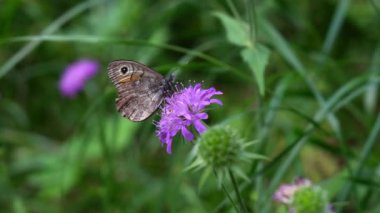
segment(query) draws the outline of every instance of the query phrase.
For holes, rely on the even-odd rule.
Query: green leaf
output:
[[[249,66],[252,71],[253,71],[259,90],[261,96],[264,96],[265,92],[264,72],[269,58],[270,52],[266,47],[259,44],[257,44],[256,48],[246,48],[241,51],[241,55],[243,59]]]
[[[217,12],[213,14],[220,19],[226,31],[228,41],[238,46],[248,47],[252,47],[252,44],[250,38],[248,25],[245,23],[241,21],[235,19],[223,13]]]

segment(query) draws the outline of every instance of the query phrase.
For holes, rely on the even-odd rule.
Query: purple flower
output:
[[[194,136],[188,128],[190,125],[194,125],[196,131],[200,134],[206,130],[206,126],[201,121],[208,118],[208,114],[203,111],[205,107],[213,103],[222,105],[221,101],[217,99],[212,99],[212,96],[223,94],[223,93],[213,88],[206,89],[202,89],[199,83],[194,86],[190,86],[174,93],[172,96],[165,99],[166,103],[162,110],[161,119],[157,124],[158,129],[156,133],[162,143],[166,145],[167,152],[171,154],[171,149],[173,137],[180,131],[186,140],[190,141],[194,140]]]
[[[68,97],[72,98],[76,96],[78,92],[82,90],[87,80],[94,76],[97,72],[99,67],[99,65],[96,61],[92,60],[79,60],[67,66],[62,76],[61,77],[59,84],[59,89],[62,95]]]
[[[297,177],[293,184],[284,184],[280,186],[278,190],[274,193],[273,199],[284,204],[291,204],[293,200],[293,197],[296,191],[297,191],[302,187],[310,187],[312,184],[310,180],[301,177]]]

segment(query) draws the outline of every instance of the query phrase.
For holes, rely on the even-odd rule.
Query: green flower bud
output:
[[[317,186],[313,186],[311,187],[302,187],[295,192],[294,196],[293,205],[292,205],[296,213],[322,213],[329,212],[328,207],[329,203],[328,202],[327,192],[321,188]]]
[[[247,147],[255,143],[251,142],[245,142],[240,136],[238,132],[231,128],[226,126],[216,126],[208,129],[197,139],[194,154],[195,159],[187,169],[187,170],[205,168],[200,184],[201,186],[211,173],[215,173],[218,178],[218,183],[221,184],[223,179],[227,176],[229,171],[231,171],[241,178],[248,180],[248,177],[244,174],[243,170],[240,166],[242,162],[249,162],[253,159],[264,159],[266,157],[248,152]]]
[[[239,161],[239,154],[244,151],[244,143],[237,132],[227,127],[215,127],[211,128],[203,134],[201,136],[198,141],[199,145],[199,154],[202,159],[204,159],[205,163],[217,170],[230,167]]]

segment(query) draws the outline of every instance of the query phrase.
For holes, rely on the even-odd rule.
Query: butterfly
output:
[[[166,78],[152,69],[144,65],[134,61],[126,60],[114,60],[108,66],[108,76],[117,89],[118,95],[116,99],[116,105],[117,109],[122,115],[132,121],[143,121],[152,115],[160,106],[163,102],[164,98],[169,96],[174,93],[175,89],[174,80],[174,76],[170,75]]]

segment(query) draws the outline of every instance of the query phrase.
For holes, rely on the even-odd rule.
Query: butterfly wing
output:
[[[108,75],[114,85],[116,86],[118,94],[116,101],[117,110],[125,117],[133,121],[141,121],[146,119],[155,112],[160,105],[164,97],[163,91],[164,77],[158,73],[144,65],[133,61],[119,60],[111,62],[108,66]]]

